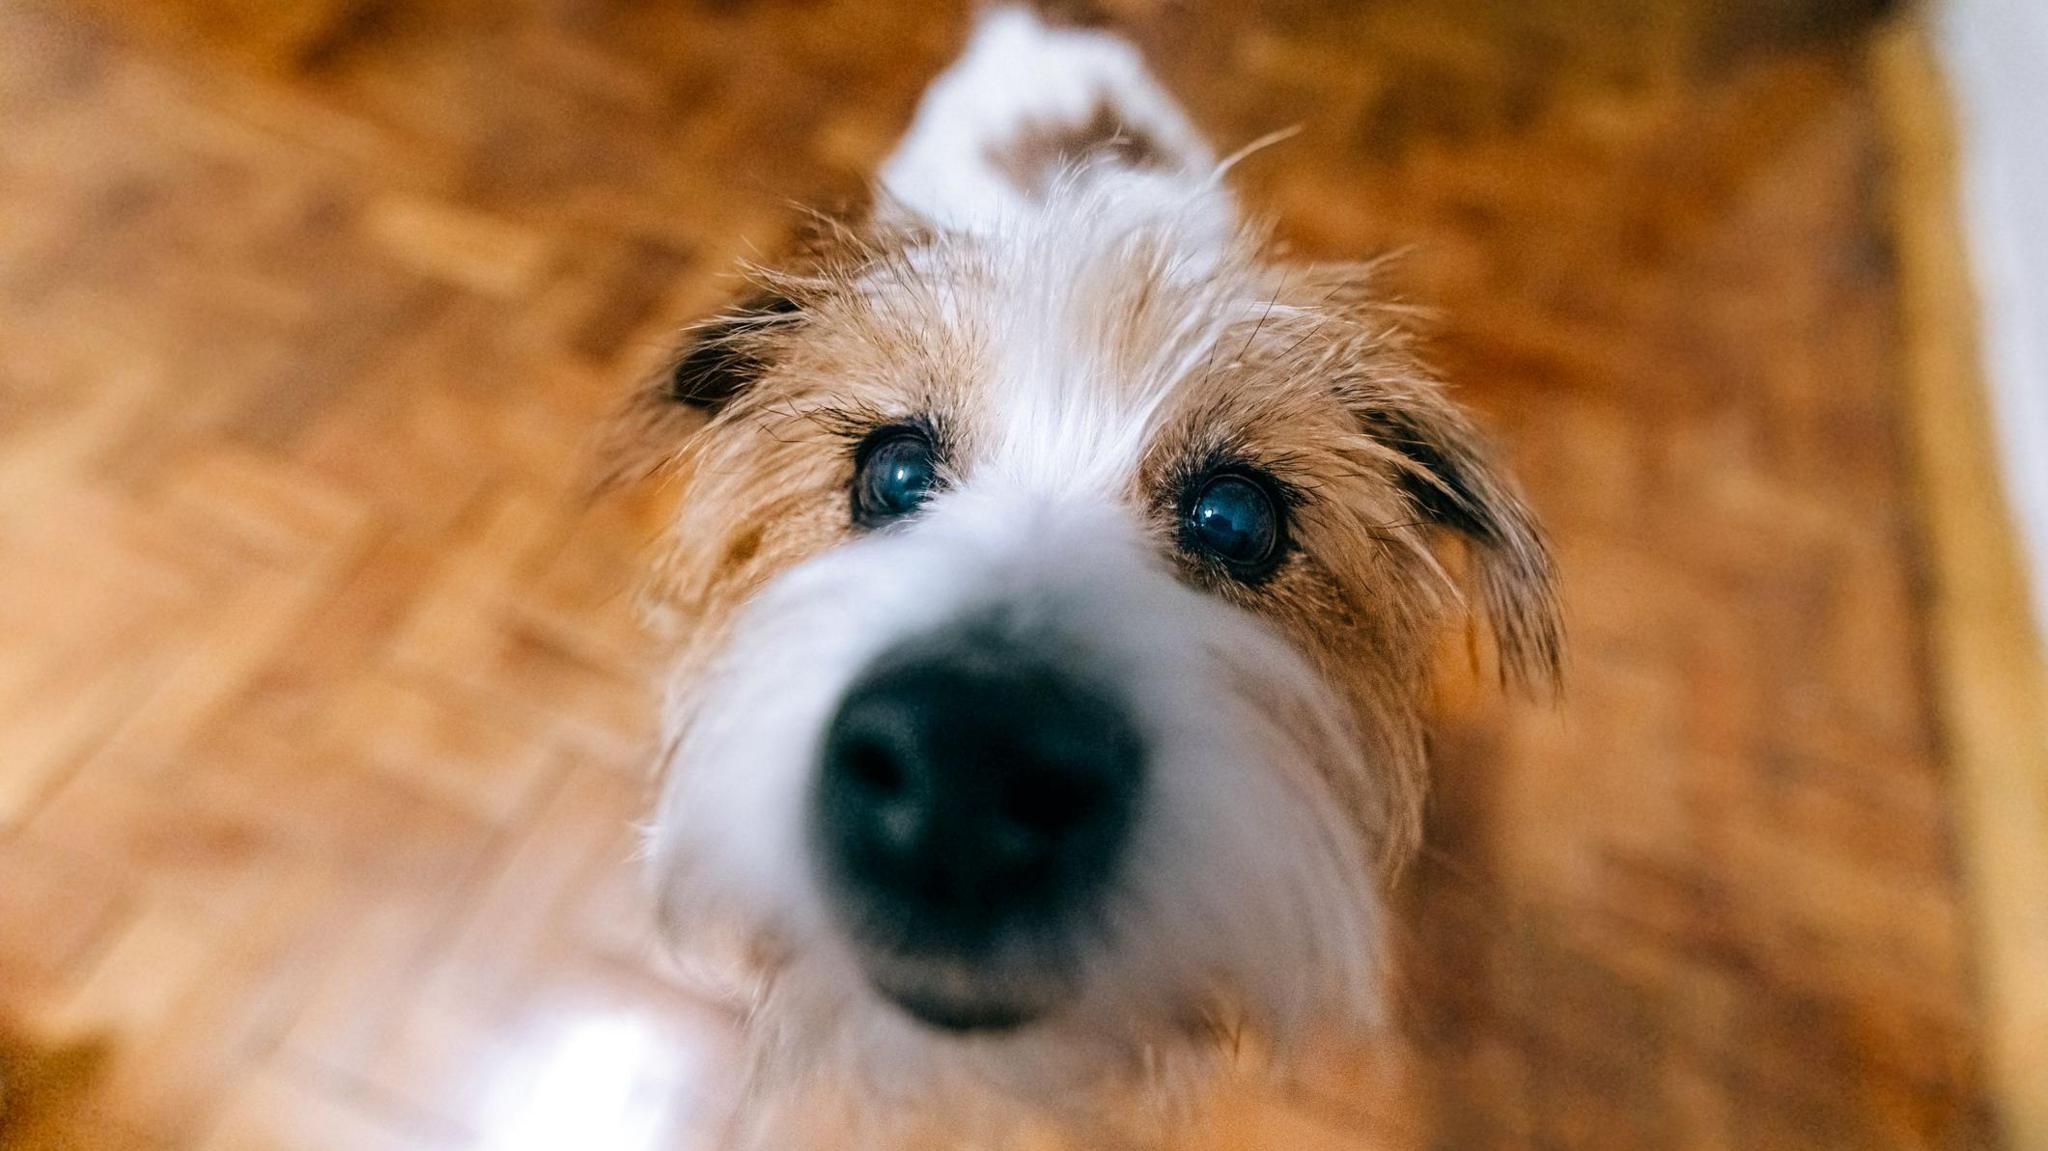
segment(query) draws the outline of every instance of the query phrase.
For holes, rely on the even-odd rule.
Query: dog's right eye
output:
[[[1241,582],[1255,583],[1271,573],[1283,557],[1286,542],[1284,502],[1260,473],[1241,470],[1224,470],[1213,473],[1190,492],[1183,511],[1182,538],[1184,547],[1214,562]]]
[[[864,526],[877,526],[912,513],[926,501],[938,484],[936,451],[930,437],[917,427],[891,426],[872,432],[856,452],[856,471],[853,487],[853,511],[855,521]]]

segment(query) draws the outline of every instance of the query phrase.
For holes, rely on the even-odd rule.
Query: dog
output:
[[[669,659],[648,867],[667,934],[685,948],[732,943],[751,974],[749,1136],[760,1146],[793,1146],[792,1116],[828,1116],[826,1146],[886,1145],[906,1131],[1108,1130],[1131,1101],[1184,1098],[1251,1035],[1278,1067],[1320,1035],[1370,1034],[1379,1015],[1385,884],[1416,849],[1425,785],[1424,709],[1442,639],[1467,618],[1487,620],[1504,680],[1555,688],[1562,644],[1553,565],[1538,524],[1471,424],[1417,360],[1404,309],[1384,302],[1374,265],[1284,262],[1234,202],[1217,157],[1125,39],[1015,6],[982,12],[962,56],[931,84],[864,212],[815,220],[786,261],[752,269],[743,298],[698,326],[635,402],[626,441],[658,461],[676,499],[646,602]]]

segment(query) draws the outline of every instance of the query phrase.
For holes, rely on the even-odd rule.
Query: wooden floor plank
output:
[[[1891,124],[1902,302],[1908,326],[1906,383],[1930,582],[1926,611],[1959,840],[1970,895],[1986,1044],[2008,1147],[2048,1149],[2048,912],[2048,681],[2030,601],[2025,556],[2005,497],[1987,391],[1975,336],[1979,327],[1960,214],[1956,129],[1924,28],[1903,28],[1873,45],[1872,64]]]

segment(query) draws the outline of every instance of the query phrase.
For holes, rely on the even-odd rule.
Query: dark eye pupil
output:
[[[915,510],[926,500],[937,482],[933,447],[925,436],[914,431],[895,430],[861,454],[855,485],[855,517],[865,523],[875,523],[903,516]]]
[[[1240,476],[1225,475],[1213,479],[1203,488],[1189,510],[1188,530],[1195,545],[1234,566],[1252,567],[1270,560],[1278,544],[1279,514],[1269,494],[1259,484]]]

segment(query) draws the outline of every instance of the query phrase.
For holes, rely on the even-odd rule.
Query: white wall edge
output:
[[[2037,628],[2048,628],[2048,0],[1951,0],[1934,11],[1936,42],[1958,117],[1963,211],[1980,317],[1979,341],[2012,512],[2026,548]]]

